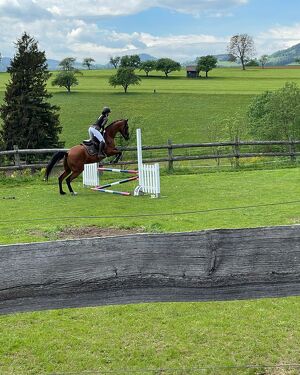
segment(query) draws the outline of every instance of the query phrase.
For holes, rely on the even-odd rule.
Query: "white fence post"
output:
[[[93,163],[91,164],[86,164],[84,165],[83,178],[83,185],[86,186],[92,186],[94,187],[99,185],[99,178],[98,163]]]
[[[159,197],[160,193],[160,183],[159,164],[157,163],[153,165],[149,164],[143,164],[142,153],[142,148],[141,129],[137,129],[136,132],[137,146],[138,166],[139,184],[135,190],[134,193],[135,196],[145,194],[150,194],[154,197]]]
[[[154,194],[158,197],[160,196],[160,174],[159,163],[155,163],[154,166],[155,173],[154,174],[154,182],[155,190]]]
[[[138,164],[139,178],[139,183],[142,187],[144,184],[144,178],[142,170],[143,170],[143,166],[142,151],[142,142],[141,133],[141,129],[137,129],[136,131],[137,149]]]

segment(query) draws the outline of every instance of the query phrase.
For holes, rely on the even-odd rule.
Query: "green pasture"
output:
[[[130,374],[132,370],[140,374],[255,374],[294,374],[298,372],[280,372],[272,368],[263,370],[265,365],[274,366],[289,363],[299,363],[300,325],[298,317],[300,310],[299,297],[263,300],[204,303],[163,303],[62,310],[19,314],[0,317],[0,374],[13,374],[82,373],[86,371],[103,374],[107,372]],[[4,244],[19,242],[52,240],[58,238],[65,228],[94,226],[141,230],[147,232],[191,231],[212,228],[234,228],[272,225],[295,224],[300,223],[299,172],[297,168],[212,173],[188,175],[162,175],[162,196],[159,200],[148,197],[126,197],[97,193],[82,187],[79,180],[73,184],[79,196],[59,196],[55,176],[47,183],[37,176],[1,178],[0,242]],[[248,368],[195,370],[202,367],[227,366],[240,366],[259,365],[263,367],[258,370]]]
[[[160,303],[59,310],[0,316],[0,374],[33,374],[98,373],[131,374],[229,374],[270,375],[297,374],[299,370],[277,369],[271,366],[299,363],[300,325],[298,317],[300,312],[299,297],[249,301],[194,303]],[[91,227],[119,229],[148,232],[166,232],[193,231],[212,228],[236,228],[296,224],[300,223],[299,168],[282,168],[266,170],[245,170],[225,172],[185,174],[168,174],[162,169],[161,186],[162,196],[159,200],[148,197],[126,197],[97,193],[83,187],[80,177],[73,184],[78,196],[60,196],[55,175],[46,184],[42,175],[18,174],[0,177],[0,244],[53,240],[60,238],[66,228],[74,229]],[[214,69],[208,79],[186,79],[184,71],[171,74],[169,80],[156,73],[148,78],[143,78],[140,86],[131,87],[126,95],[120,89],[108,86],[108,78],[114,71],[84,71],[79,84],[69,96],[63,89],[53,88],[49,83],[53,103],[60,105],[63,130],[61,137],[69,147],[87,137],[87,127],[98,115],[103,105],[112,107],[112,119],[127,118],[132,127],[142,127],[144,144],[164,144],[169,138],[176,142],[198,142],[210,140],[209,125],[238,112],[245,113],[253,95],[282,87],[286,81],[294,81],[300,84],[300,69],[249,69],[244,72],[239,69]],[[8,74],[0,73],[0,103],[3,97]],[[257,364],[261,369],[235,367]],[[125,190],[133,190],[132,185],[120,185]],[[234,367],[227,370],[223,366]]]
[[[161,179],[162,198],[153,200],[149,196],[141,197],[127,197],[98,193],[82,187],[82,178],[73,181],[74,190],[78,192],[78,196],[60,196],[58,192],[57,177],[51,177],[49,184],[37,177],[16,177],[1,180],[0,244],[56,239],[65,227],[95,225],[101,227],[134,228],[149,232],[165,232],[192,231],[213,228],[234,228],[294,224],[300,222],[299,173],[297,167],[287,169],[261,170],[184,175],[163,175]],[[133,190],[133,184],[120,185],[119,190]],[[120,179],[119,174],[109,175],[111,181]]]
[[[272,366],[299,363],[300,328],[299,317],[300,309],[299,298],[294,298],[223,302],[197,303],[160,303],[63,310],[17,314],[6,316],[0,316],[0,372],[5,375],[52,374],[95,374],[182,375],[198,374],[211,375],[299,375],[299,368],[292,370],[286,367],[276,369],[265,366]],[[248,365],[262,366],[258,369],[244,368]],[[227,370],[223,366],[234,366]],[[220,368],[202,369],[219,366]]]
[[[293,81],[300,84],[300,69],[250,69],[243,71],[238,68],[219,68],[211,71],[209,79],[189,79],[185,77],[185,71],[171,73],[167,79],[160,73],[156,72],[148,78],[144,76],[143,72],[137,72],[142,76],[141,86],[130,86],[126,96],[121,87],[114,88],[108,85],[108,77],[113,74],[114,70],[83,71],[83,76],[78,76],[79,85],[75,87],[69,96],[63,88],[52,87],[50,81],[48,86],[53,95],[52,102],[61,107],[60,116],[63,129],[61,139],[65,141],[67,148],[87,138],[87,128],[98,116],[102,107],[108,104],[112,109],[111,119],[128,118],[132,127],[142,127],[145,144],[161,144],[170,139],[175,142],[208,141],[208,127],[214,122],[219,123],[223,119],[238,112],[244,114],[253,96],[267,90],[273,90],[282,87],[286,81]],[[9,78],[7,73],[0,73],[0,102],[3,97],[3,91]],[[220,129],[220,133],[224,138],[228,138],[227,134]]]

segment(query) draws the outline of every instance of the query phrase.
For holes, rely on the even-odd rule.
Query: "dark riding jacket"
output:
[[[101,115],[92,126],[96,129],[101,132],[103,132],[105,126],[108,120],[108,115],[106,114],[101,114]]]

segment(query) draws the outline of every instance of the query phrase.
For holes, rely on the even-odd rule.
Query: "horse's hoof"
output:
[[[79,194],[77,192],[73,192],[72,191],[71,195],[75,196]]]
[[[66,195],[66,194],[63,190],[62,192],[61,190],[60,195]]]

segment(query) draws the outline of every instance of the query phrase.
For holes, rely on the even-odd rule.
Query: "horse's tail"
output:
[[[63,157],[67,156],[67,152],[63,151],[60,151],[55,154],[54,154],[52,158],[48,164],[46,168],[45,176],[45,180],[48,181],[49,176],[52,170],[56,163],[62,159]]]

